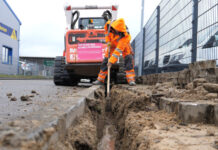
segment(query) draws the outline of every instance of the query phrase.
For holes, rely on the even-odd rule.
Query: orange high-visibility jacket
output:
[[[104,27],[105,33],[105,41],[106,43],[110,42],[111,37],[110,39],[110,37],[111,33],[108,34],[108,25],[112,22],[110,21],[111,20],[107,21]]]
[[[127,33],[126,26],[123,18],[117,20],[112,23],[111,22],[111,27],[117,31],[119,32],[123,32],[125,36],[121,38],[119,37],[121,36],[117,35],[111,33],[107,34],[106,41],[111,42],[110,53],[111,58],[110,56],[109,62],[113,64],[116,63],[121,53],[122,54],[124,58],[127,54],[128,55],[132,54],[132,49],[130,45],[131,36]],[[105,57],[108,57],[108,52],[107,50]]]
[[[114,38],[112,37],[115,36],[114,34],[110,32],[108,34],[108,27],[111,22],[110,20],[108,21],[107,21],[104,27],[105,33],[105,42],[110,45],[110,57],[113,51],[116,47],[114,42],[112,42]],[[108,57],[108,49],[109,51],[108,47],[105,55],[105,57],[109,58]]]

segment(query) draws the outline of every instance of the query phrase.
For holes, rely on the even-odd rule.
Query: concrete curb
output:
[[[208,101],[186,101],[178,100],[162,97],[158,99],[155,100],[159,101],[159,107],[160,109],[170,113],[172,112],[176,113],[178,117],[182,122],[187,123],[205,123],[214,124],[218,125],[218,108],[216,104],[207,102]]]
[[[68,109],[64,110],[63,109],[63,113],[54,119],[47,122],[43,124],[36,130],[30,133],[17,137],[16,136],[16,135],[8,141],[6,141],[10,143],[9,145],[13,145],[10,147],[0,147],[1,150],[33,150],[37,149],[46,150],[48,149],[50,145],[55,145],[59,142],[63,141],[67,132],[67,131],[72,124],[75,120],[77,118],[81,116],[85,113],[85,107],[86,99],[87,97],[92,98],[94,98],[94,91],[100,88],[100,86],[93,86],[89,88],[80,92],[74,96],[72,97],[67,97],[70,103],[72,100],[75,102],[74,105],[69,105]],[[16,142],[19,141],[18,143],[11,143],[15,141],[14,140],[15,138]],[[49,118],[49,114],[47,117]],[[6,134],[6,136],[4,138],[8,136]],[[1,142],[1,138],[0,136],[0,140]]]
[[[214,124],[218,126],[218,104],[213,102],[206,101],[200,100],[202,101],[186,101],[177,99],[167,98],[162,95],[151,95],[151,102],[155,103],[158,107],[160,110],[164,110],[169,113],[175,113],[182,122],[187,123],[197,123]],[[132,91],[132,92],[137,93],[137,90],[132,87],[123,86],[119,86],[119,88],[121,88]]]

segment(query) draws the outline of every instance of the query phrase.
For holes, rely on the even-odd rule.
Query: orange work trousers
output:
[[[132,81],[135,81],[135,75],[134,66],[133,55],[126,55],[124,58],[124,63],[126,75],[126,78],[128,83]],[[99,72],[97,80],[104,83],[106,77],[108,73],[108,66],[107,68],[108,59],[109,58],[105,57],[101,65],[100,72]]]

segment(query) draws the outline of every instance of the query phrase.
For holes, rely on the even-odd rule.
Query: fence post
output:
[[[135,56],[135,39],[134,39],[131,44],[134,54]]]
[[[143,36],[142,45],[143,43],[142,48],[142,65],[141,69],[142,71],[142,75],[144,75],[144,70],[143,72],[144,66],[144,58],[145,44],[145,37],[146,29],[144,26],[143,31]]]
[[[198,0],[193,0],[193,16],[192,20],[193,18],[192,23],[192,45],[191,56],[192,54],[191,58],[191,62],[193,62],[191,63],[196,62],[197,54],[197,41],[198,25]]]
[[[157,9],[157,30],[156,35],[157,39],[156,46],[156,57],[155,61],[156,69],[156,73],[158,73],[159,59],[159,44],[160,30],[160,6],[158,6]]]
[[[136,74],[138,75],[138,72],[135,68],[135,60],[136,56],[135,51],[136,53],[135,48],[135,39],[134,39],[131,44],[133,50],[134,56],[133,55],[134,59],[134,69]]]

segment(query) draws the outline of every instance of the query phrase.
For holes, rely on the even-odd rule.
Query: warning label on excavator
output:
[[[0,22],[0,32],[5,34],[11,37],[12,38],[10,39],[17,40],[17,31],[14,29],[13,29],[10,27]]]
[[[77,52],[78,56],[78,61],[88,60],[92,61],[90,60],[102,60],[102,43],[80,43],[82,44],[78,44],[78,48]]]

